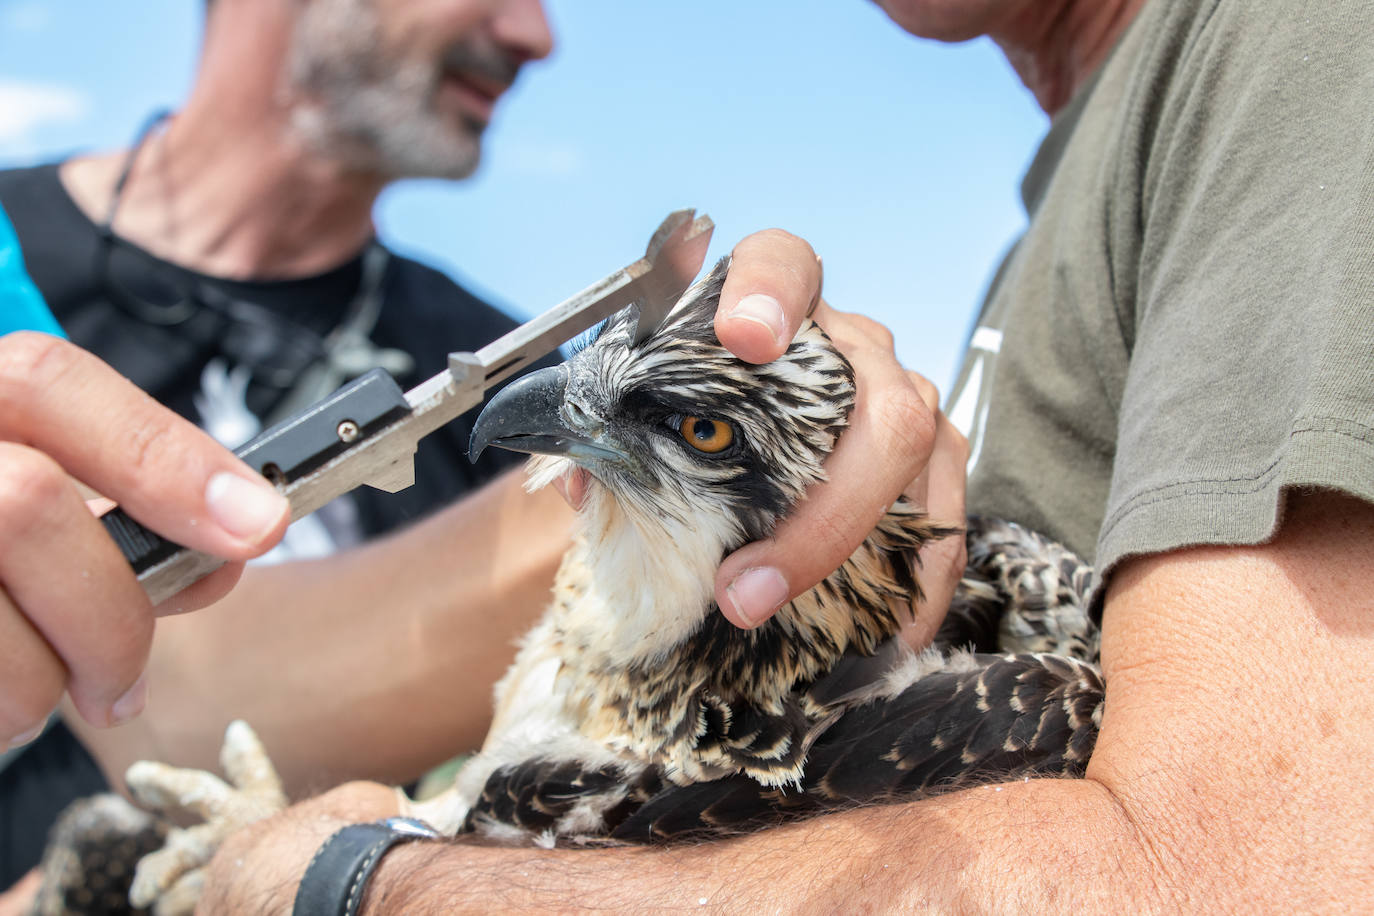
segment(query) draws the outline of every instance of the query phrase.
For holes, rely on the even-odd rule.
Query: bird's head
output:
[[[564,363],[523,377],[494,396],[474,426],[471,455],[490,445],[545,456],[534,463],[531,483],[538,485],[580,470],[591,476],[586,511],[605,512],[607,498],[645,536],[709,535],[712,563],[738,545],[766,536],[811,483],[823,479],[822,462],[831,450],[854,402],[853,370],[817,325],[807,320],[781,358],[760,366],[741,361],[720,345],[714,331],[714,317],[728,262],[726,258],[686,293],[659,329],[635,345],[635,311],[630,308],[609,319],[595,339]]]

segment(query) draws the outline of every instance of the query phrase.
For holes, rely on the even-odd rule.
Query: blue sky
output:
[[[546,0],[559,46],[551,60],[530,67],[498,110],[479,175],[464,183],[409,182],[389,190],[376,212],[381,233],[394,247],[438,265],[522,317],[542,310],[637,256],[652,229],[669,210],[693,205],[717,222],[713,258],[750,231],[777,225],[807,238],[825,258],[827,299],[838,308],[865,312],[893,328],[902,361],[947,388],[968,323],[993,265],[1024,222],[1016,186],[1047,121],[991,43],[941,46],[908,37],[867,0],[698,0],[689,4],[602,0]],[[22,164],[126,143],[149,110],[178,103],[190,85],[200,29],[201,0],[0,0],[0,164]]]

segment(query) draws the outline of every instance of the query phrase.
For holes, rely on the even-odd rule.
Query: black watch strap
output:
[[[423,822],[409,818],[389,818],[383,821],[348,825],[336,832],[322,845],[308,865],[295,896],[293,916],[356,916],[361,907],[368,880],[385,852],[396,844],[412,840],[438,838],[439,834]]]

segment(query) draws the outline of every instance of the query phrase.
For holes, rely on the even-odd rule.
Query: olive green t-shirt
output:
[[[1331,487],[1374,502],[1374,4],[1364,0],[1149,0],[1094,79],[1055,120],[1023,183],[1030,226],[1002,265],[989,293],[946,410],[971,436],[970,511],[1007,517],[1046,532],[1108,571],[1123,558],[1197,544],[1254,544],[1275,533],[1286,488]]]

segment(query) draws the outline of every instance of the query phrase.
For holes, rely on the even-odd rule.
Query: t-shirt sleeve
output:
[[[35,285],[27,274],[20,244],[6,213],[0,207],[0,335],[19,330],[35,330],[58,336],[66,336]]]
[[[1109,498],[1096,554],[1104,570],[1126,557],[1197,544],[1251,544],[1266,541],[1277,530],[1286,489],[1328,487],[1374,502],[1374,4],[1346,2],[1308,5],[1219,2],[1158,99],[1140,201],[1141,236],[1131,357],[1120,409],[1120,425]]]

